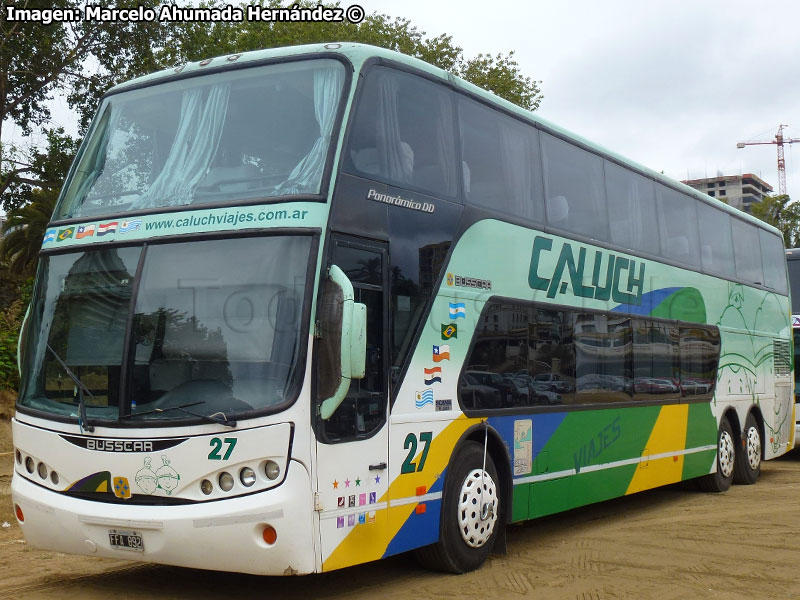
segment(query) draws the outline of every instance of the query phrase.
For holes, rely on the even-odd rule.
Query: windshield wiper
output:
[[[85,401],[84,400],[84,392],[93,397],[91,392],[80,380],[52,348],[48,343],[46,347],[52,354],[66,373],[73,381],[77,387],[78,394],[79,414],[78,422],[81,433],[85,431],[90,433],[94,432],[95,427],[88,423]]]
[[[136,417],[150,414],[161,413],[174,410],[178,410],[207,422],[219,424],[233,428],[237,426],[237,421],[229,419],[223,413],[219,412],[212,415],[206,415],[187,410],[186,408],[206,403],[203,400],[196,402],[178,406],[174,406],[163,408],[157,408],[147,411],[135,413],[131,413],[128,417]],[[223,416],[221,417],[214,416],[218,414]]]

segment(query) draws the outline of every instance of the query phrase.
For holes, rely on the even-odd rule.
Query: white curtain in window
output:
[[[182,97],[181,114],[175,138],[162,170],[145,193],[131,205],[132,210],[160,206],[171,206],[187,204],[192,201],[195,188],[207,171],[208,167],[216,153],[226,116],[230,89],[229,83],[191,89],[184,92]]]
[[[312,194],[319,193],[327,152],[331,139],[344,76],[342,68],[337,66],[332,68],[321,69],[314,71],[314,103],[315,115],[319,128],[319,136],[309,152],[292,171],[286,182],[278,187],[278,194],[282,195],[307,193]]]

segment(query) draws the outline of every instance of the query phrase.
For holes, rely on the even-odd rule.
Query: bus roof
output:
[[[346,42],[327,43],[273,48],[227,55],[190,63],[153,73],[118,84],[109,90],[108,94],[165,80],[181,78],[208,69],[215,71],[236,64],[255,63],[288,57],[309,56],[316,54],[338,54],[346,57],[357,72],[366,60],[373,58],[381,58],[403,64],[433,76],[518,116],[530,121],[547,130],[635,170],[656,181],[718,208],[782,237],[781,233],[774,227],[717,199],[702,193],[667,176],[578,135],[440,68],[413,57],[394,51],[370,45]]]

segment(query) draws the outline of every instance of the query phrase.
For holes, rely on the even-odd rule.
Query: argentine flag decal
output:
[[[466,312],[465,303],[449,303],[449,315],[451,319],[461,318],[465,318]]]

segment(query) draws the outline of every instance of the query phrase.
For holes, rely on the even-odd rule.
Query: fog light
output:
[[[278,464],[270,460],[266,462],[265,469],[265,473],[267,477],[271,480],[276,479],[280,474],[280,468]]]
[[[18,464],[22,464],[22,456],[20,451],[18,450],[17,449],[15,453],[16,457],[16,460]]]
[[[219,475],[218,482],[221,489],[226,492],[230,491],[234,485],[234,479],[232,475],[227,472],[224,472]]]
[[[246,487],[251,487],[256,481],[256,477],[255,473],[252,468],[247,467],[243,467],[240,472],[240,480],[242,484]]]
[[[212,493],[213,489],[213,484],[208,480],[206,479],[201,482],[201,490],[205,495],[209,495]]]
[[[42,479],[46,479],[48,474],[47,469],[47,468],[44,463],[40,462],[37,467],[37,471],[39,475]]]
[[[51,482],[55,485],[58,485],[59,481],[59,476],[54,470],[50,475]]]
[[[34,472],[35,466],[33,459],[31,457],[27,457],[25,461],[26,470],[31,474]]]
[[[16,504],[15,505],[15,513],[17,518],[20,522],[24,522],[24,515],[22,510],[20,506]]]
[[[262,537],[266,544],[272,545],[276,542],[277,538],[277,532],[271,525],[266,525],[262,533]]]

